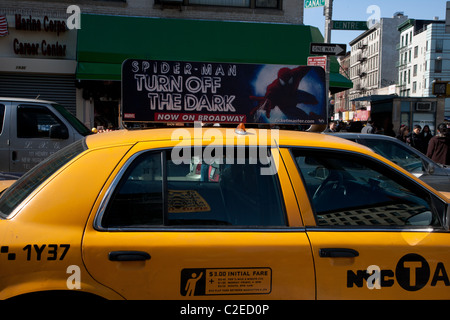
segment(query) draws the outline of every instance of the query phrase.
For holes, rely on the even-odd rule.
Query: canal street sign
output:
[[[365,21],[333,21],[333,24],[332,29],[335,30],[368,30],[367,22]]]
[[[304,3],[304,8],[313,8],[318,7],[325,6],[325,0],[305,0]]]
[[[344,56],[346,53],[346,44],[338,44],[318,43],[311,43],[310,48],[310,53],[312,54],[323,55],[340,56]]]

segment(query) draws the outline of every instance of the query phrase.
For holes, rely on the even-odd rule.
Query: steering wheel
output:
[[[328,177],[324,180],[316,190],[313,196],[315,200],[319,199],[325,195],[328,195],[328,193],[334,193],[335,197],[337,192],[340,190],[340,195],[346,195],[346,188],[344,184],[344,181],[342,173],[336,170],[330,170]]]

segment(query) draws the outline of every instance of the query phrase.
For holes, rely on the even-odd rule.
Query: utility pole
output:
[[[325,37],[324,42],[327,43],[331,43],[332,19],[333,4],[333,0],[325,0],[324,14],[325,18]],[[329,95],[330,83],[330,57],[326,55],[326,101],[327,119],[330,119]]]
[[[333,0],[325,0],[324,12],[325,20],[325,34],[324,43],[331,43],[332,19]],[[325,96],[326,100],[326,110],[327,120],[330,119],[329,100],[330,66],[330,58],[327,54],[326,59],[326,69],[325,67],[326,78],[325,82],[326,82]],[[314,132],[322,132],[328,127],[328,123],[324,125],[317,125],[319,124],[311,125],[307,131]]]

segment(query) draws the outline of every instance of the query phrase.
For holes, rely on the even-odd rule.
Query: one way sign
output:
[[[344,56],[346,53],[346,44],[338,44],[318,43],[311,43],[310,49],[310,53],[312,54],[325,55],[340,56]]]

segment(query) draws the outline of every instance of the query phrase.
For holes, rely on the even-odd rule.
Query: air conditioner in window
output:
[[[432,109],[432,103],[430,102],[417,102],[416,105],[416,111],[431,111]]]

